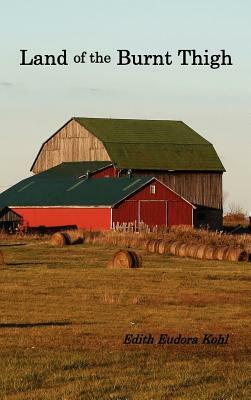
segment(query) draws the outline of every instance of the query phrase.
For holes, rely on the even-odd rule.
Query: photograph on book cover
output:
[[[251,187],[250,183],[251,157],[250,71],[251,1],[147,0],[60,0],[13,0],[1,1],[0,120],[0,398],[7,400],[251,400],[250,373]]]

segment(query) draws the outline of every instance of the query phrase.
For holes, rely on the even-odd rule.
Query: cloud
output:
[[[107,95],[107,96],[112,95],[116,95],[123,94],[127,93],[123,90],[120,90],[116,88],[106,88],[87,86],[81,86],[77,87],[73,87],[69,89],[71,92],[80,93],[86,92],[94,94],[99,94],[100,96]]]
[[[105,92],[106,90],[99,88],[89,87],[87,87],[83,89],[94,92]]]
[[[89,92],[100,92],[98,93],[106,92],[106,90],[102,88],[95,87],[79,86],[77,87],[75,87],[70,90],[72,90],[78,92],[88,91]]]
[[[0,86],[5,87],[11,87],[15,84],[14,83],[6,81],[0,81]]]

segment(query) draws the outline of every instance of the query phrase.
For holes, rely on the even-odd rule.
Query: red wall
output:
[[[146,225],[151,226],[166,226],[168,217],[167,212],[167,202],[162,200],[158,200],[156,201],[152,200],[150,201],[140,201],[140,220],[144,222]]]
[[[167,225],[177,225],[181,224],[188,225],[192,225],[192,206],[161,183],[157,181],[151,181],[148,185],[131,196],[122,202],[112,210],[112,222],[116,223],[131,222],[138,221],[140,210],[140,220],[145,222],[148,226],[159,225],[166,225],[166,208],[167,210]],[[24,218],[24,223],[30,227],[47,226],[60,226],[77,225],[78,228],[83,228],[95,230],[106,230],[110,229],[110,208],[104,208],[17,208],[12,209]],[[150,187],[153,183],[156,188],[156,194],[150,194]]]
[[[93,178],[101,178],[109,176],[110,177],[116,177],[116,171],[114,167],[113,166],[109,166],[99,171],[92,173],[91,176]]]
[[[161,183],[155,180],[149,183],[144,189],[140,190],[128,198],[113,209],[113,216],[112,218],[114,223],[133,222],[138,221],[140,211],[140,219],[150,226],[157,225],[166,225],[166,201],[167,203],[167,225],[178,225],[182,224],[187,225],[193,225],[192,210],[192,206]],[[150,185],[154,184],[156,188],[156,194],[150,194]],[[145,200],[150,200],[146,202]]]
[[[83,228],[95,230],[106,230],[110,229],[110,208],[34,208],[14,208],[12,209],[24,218],[24,224],[30,227],[46,226],[49,227],[54,226],[58,226],[77,225],[78,228]]]
[[[192,215],[193,211],[192,206],[184,201],[171,201],[169,202],[168,203],[168,225],[193,225],[193,217]]]

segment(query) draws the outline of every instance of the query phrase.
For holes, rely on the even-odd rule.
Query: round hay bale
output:
[[[147,246],[147,250],[152,253],[155,253],[157,251],[159,243],[159,240],[157,239],[154,239],[150,240]]]
[[[161,239],[156,239],[155,249],[155,253],[159,253],[160,255],[159,251],[159,248],[162,242],[165,242]]]
[[[140,247],[145,250],[148,250],[148,246],[150,241],[149,239],[143,239],[141,243],[141,246]]]
[[[119,268],[123,269],[132,268],[134,263],[135,262],[133,257],[129,251],[123,250],[119,250],[114,254],[112,262],[113,266],[113,268]]]
[[[142,259],[141,255],[140,255],[137,253],[133,251],[129,251],[130,254],[133,259],[133,264],[132,268],[138,268],[142,267]]]
[[[225,256],[225,260],[232,261],[248,261],[248,253],[244,250],[240,248],[230,247]]]
[[[164,254],[169,253],[170,247],[172,242],[168,242],[163,240],[161,240],[158,245],[158,249],[157,250],[159,254]]]
[[[190,245],[186,243],[182,243],[178,248],[177,251],[177,255],[181,257],[186,257],[188,252],[188,250]]]
[[[208,260],[212,260],[214,259],[214,255],[216,248],[217,247],[213,246],[207,245],[204,252],[204,256],[203,258]]]
[[[0,265],[5,265],[4,257],[2,252],[0,249]]]
[[[189,246],[188,244],[187,252],[187,256],[190,257],[195,258],[196,256],[197,250],[199,245],[197,244],[190,244]]]
[[[66,238],[68,243],[67,244],[71,245],[83,243],[83,232],[76,230],[72,230],[74,231],[67,231],[63,233]]]
[[[226,256],[226,254],[229,249],[229,247],[227,246],[219,246],[221,247],[216,247],[214,254],[214,259],[217,260],[224,260]]]
[[[159,247],[163,241],[164,240],[159,239],[156,247],[156,253],[159,253]]]
[[[200,245],[197,247],[196,258],[201,259],[205,258],[204,257],[204,255],[207,245]]]
[[[178,255],[178,250],[179,248],[183,243],[184,242],[176,241],[174,243],[173,241],[171,245],[170,246],[170,253],[174,255]]]
[[[62,247],[69,244],[68,242],[68,238],[64,233],[58,232],[51,236],[50,242],[53,247]]]

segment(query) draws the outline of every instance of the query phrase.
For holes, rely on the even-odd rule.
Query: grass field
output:
[[[0,270],[0,352],[0,398],[11,400],[31,399],[42,400],[80,399],[87,400],[207,400],[251,400],[250,357],[250,284],[251,278],[250,263],[237,263],[195,260],[150,254],[140,251],[143,257],[144,268],[131,270],[112,270],[104,268],[115,249],[111,247],[84,245],[70,246],[57,249],[51,247],[46,241],[19,239],[19,242],[12,241],[1,246],[7,264]],[[161,332],[172,336],[199,337],[199,344],[189,344],[123,344],[125,334],[151,334],[157,341]],[[205,333],[229,335],[229,341],[226,345],[200,344]]]

